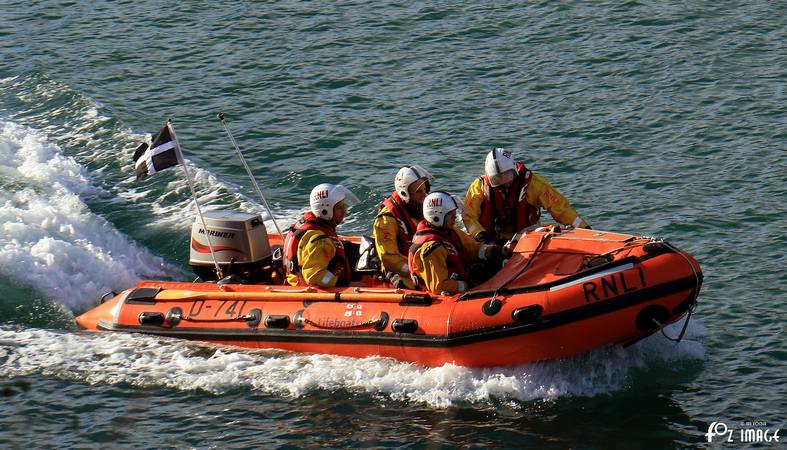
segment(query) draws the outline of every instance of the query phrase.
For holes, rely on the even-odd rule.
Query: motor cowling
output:
[[[196,275],[205,281],[217,281],[213,257],[210,250],[210,245],[224,276],[237,275],[249,282],[265,281],[269,276],[274,262],[266,228],[261,217],[256,214],[231,211],[210,211],[203,214],[206,227],[203,227],[199,215],[195,219],[191,234],[189,263]]]

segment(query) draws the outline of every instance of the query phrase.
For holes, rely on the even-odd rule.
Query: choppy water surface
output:
[[[173,6],[163,2],[11,2],[0,4],[0,394],[0,447],[39,447],[446,447],[657,448],[707,445],[704,434],[713,420],[732,426],[759,419],[772,428],[784,427],[786,411],[784,317],[787,215],[785,210],[787,21],[779,3],[543,3],[531,4],[335,2],[329,5],[298,2],[187,3]],[[298,216],[312,186],[323,181],[344,183],[362,199],[342,226],[345,233],[368,233],[376,204],[388,194],[393,174],[402,164],[419,163],[433,171],[440,188],[461,194],[482,169],[483,156],[493,144],[508,147],[561,190],[594,227],[664,237],[694,254],[703,266],[706,281],[686,339],[676,345],[657,334],[628,349],[607,348],[573,358],[499,369],[429,368],[387,360],[237,350],[148,337],[88,334],[77,330],[72,316],[93,305],[98,294],[127,287],[140,278],[187,279],[187,237],[195,206],[178,171],[167,171],[135,184],[129,159],[137,143],[172,117],[205,207],[256,211],[261,208],[214,114],[224,111],[282,226]]]

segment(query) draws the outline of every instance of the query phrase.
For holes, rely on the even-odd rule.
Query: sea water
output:
[[[210,448],[333,447],[659,448],[711,445],[722,438],[709,432],[721,422],[738,437],[744,429],[778,429],[784,425],[786,408],[784,327],[787,137],[785,17],[777,3],[502,3],[278,2],[264,3],[14,2],[0,4],[0,447]],[[378,203],[391,192],[393,176],[401,165],[420,163],[436,175],[435,187],[460,195],[481,171],[486,151],[503,145],[567,196],[594,228],[663,237],[696,256],[706,279],[686,335],[678,345],[658,333],[628,348],[608,347],[575,357],[502,368],[472,369],[451,365],[429,368],[382,358],[362,359],[228,348],[147,336],[85,333],[77,329],[72,317],[94,305],[103,292],[127,288],[140,279],[190,280],[187,244],[196,206],[178,167],[135,183],[131,157],[137,144],[173,119],[203,210],[228,209],[263,213],[268,229],[287,226],[304,210],[311,187],[322,182],[342,183],[362,199],[339,228],[343,233],[368,234]],[[223,111],[272,207],[273,218],[263,210],[215,115]],[[681,323],[664,330],[677,336]]]

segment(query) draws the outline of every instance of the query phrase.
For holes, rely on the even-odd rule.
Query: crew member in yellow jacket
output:
[[[336,227],[344,219],[348,207],[358,203],[358,199],[348,190],[341,185],[324,183],[315,187],[310,194],[310,210],[289,229],[284,241],[283,258],[289,284],[296,286],[334,287],[348,285],[352,275],[343,244],[336,233]]]
[[[423,218],[422,213],[423,201],[429,192],[433,178],[427,170],[417,164],[409,167],[402,167],[397,173],[394,179],[394,192],[387,198],[381,204],[373,224],[373,235],[376,250],[381,262],[384,275],[395,287],[412,289],[415,287],[412,281],[408,261],[408,252],[419,221]]]
[[[504,243],[510,239],[520,230],[531,225],[539,223],[541,208],[547,209],[555,220],[564,225],[569,225],[580,228],[590,228],[589,224],[581,218],[566,198],[543,178],[525,167],[522,163],[515,160],[511,152],[502,148],[496,148],[488,153],[485,163],[485,174],[472,182],[466,193],[464,208],[462,212],[462,220],[470,235],[480,242]]]
[[[424,218],[419,224],[409,251],[409,263],[414,281],[431,293],[445,293],[452,294],[465,291],[469,287],[468,265],[474,260],[498,260],[502,251],[499,246],[480,243],[463,231],[455,226],[456,218],[459,202],[456,198],[444,192],[437,191],[428,195],[424,201],[423,210]]]

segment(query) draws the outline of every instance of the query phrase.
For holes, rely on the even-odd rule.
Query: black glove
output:
[[[502,250],[500,246],[497,245],[493,245],[488,251],[486,260],[491,261],[497,261],[501,259],[502,255]]]
[[[489,233],[485,231],[482,231],[476,235],[476,240],[479,242],[487,243],[493,241],[494,237]]]

